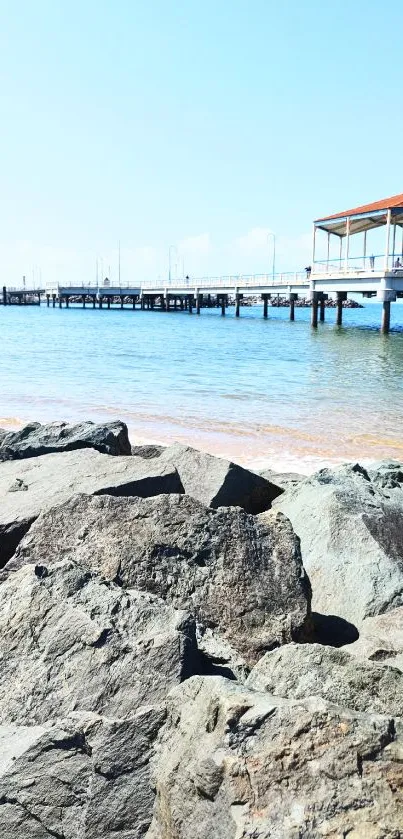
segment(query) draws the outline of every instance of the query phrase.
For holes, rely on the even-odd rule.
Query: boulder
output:
[[[361,623],[359,639],[348,646],[349,653],[372,661],[390,665],[403,672],[403,606],[365,620]]]
[[[213,629],[251,665],[265,650],[304,636],[309,629],[310,587],[302,565],[298,541],[288,520],[280,513],[271,511],[254,517],[239,508],[222,508],[214,510],[186,495],[164,495],[147,499],[135,498],[91,497],[80,495],[48,511],[35,523],[4,571],[5,576],[26,563],[54,565],[62,557],[126,588],[134,588],[155,594],[176,608],[187,609],[196,616],[200,630]]]
[[[355,712],[319,699],[289,700],[260,693],[221,678],[196,676],[173,690],[169,697],[167,723],[158,736],[156,754],[152,761],[154,783],[157,794],[152,824],[147,835],[148,839],[228,839],[247,837],[285,839],[334,839],[345,836],[376,839],[401,836],[402,820],[403,745],[390,716]]]
[[[313,592],[313,608],[316,612],[339,616],[358,626],[367,617],[382,613],[403,604],[403,473],[396,469],[386,475],[376,470],[368,472],[357,464],[333,469],[324,469],[286,492],[275,501],[275,508],[283,511],[290,519],[300,540],[304,563],[311,580]]]
[[[231,462],[180,444],[176,444],[165,449],[159,460],[176,466],[186,494],[190,495],[208,506],[215,508],[222,506],[240,506],[249,513],[256,514],[269,509],[273,500],[281,494],[282,490],[259,475]]]
[[[29,727],[10,725],[0,726],[0,836],[4,839],[112,839],[117,835],[122,839],[139,839],[144,836],[151,819],[154,796],[150,784],[149,760],[154,741],[165,716],[163,709],[156,707],[141,708],[131,717],[118,719],[106,718],[93,714],[74,714],[58,722]]]
[[[97,712],[107,716],[130,716],[140,705],[160,703],[170,688],[198,670],[198,658],[194,622],[188,613],[176,610],[150,594],[125,590],[67,559],[48,567],[45,557],[42,564],[25,566],[6,580],[0,587],[0,723],[42,724],[51,717],[61,717],[73,711]]]
[[[145,444],[143,445],[132,445],[131,450],[131,455],[147,459],[151,459],[158,458],[165,451],[166,447],[161,445],[153,444]]]
[[[290,699],[302,699],[313,696],[318,696],[328,701],[359,711],[368,711],[396,716],[403,715],[403,674],[395,668],[355,658],[349,651],[322,646],[318,644],[304,644],[300,645],[292,643],[272,652],[265,654],[253,668],[246,682],[250,688]]]
[[[103,424],[94,424],[91,420],[77,424],[69,424],[65,422],[54,422],[43,425],[37,422],[30,423],[17,432],[10,432],[0,437],[0,460],[11,460],[35,457],[51,453],[87,448],[92,448],[104,454],[117,455],[131,455],[131,448],[126,424],[120,421],[114,421]]]
[[[40,513],[80,492],[91,494],[134,495],[143,497],[168,492],[184,492],[176,469],[172,465],[156,461],[149,461],[128,457],[111,457],[90,449],[75,451],[44,455],[22,461],[12,461],[0,463],[0,569],[13,554],[20,540]]]
[[[291,472],[289,473],[280,473],[272,469],[260,470],[259,474],[268,481],[284,491],[295,486],[296,486],[306,479],[306,475]]]

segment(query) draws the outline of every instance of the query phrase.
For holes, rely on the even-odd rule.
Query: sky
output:
[[[401,56],[403,33],[403,3],[397,0],[382,4],[375,0],[304,0],[19,0],[0,0],[0,172],[0,254],[3,283],[18,284],[23,276],[41,283],[95,280],[97,260],[99,276],[118,277],[118,243],[121,243],[121,282],[152,280],[168,276],[170,258],[172,276],[267,273],[272,270],[274,233],[276,244],[276,271],[302,270],[310,261],[312,219],[403,191],[403,181],[397,174],[403,125]]]

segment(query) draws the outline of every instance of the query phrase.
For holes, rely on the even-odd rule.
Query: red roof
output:
[[[403,194],[399,194],[388,198],[352,209],[317,219],[315,220],[318,222],[364,214],[373,211],[379,211],[391,209],[398,207],[403,207]]]

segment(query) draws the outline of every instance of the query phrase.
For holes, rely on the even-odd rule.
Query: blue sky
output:
[[[169,245],[174,269],[193,275],[271,271],[271,230],[276,232],[278,270],[303,268],[308,261],[312,218],[403,191],[403,179],[397,175],[403,122],[401,53],[403,41],[403,6],[401,0],[381,4],[375,0],[339,0],[337,5],[317,0],[274,2],[270,0],[107,0],[0,0],[1,190],[0,255],[4,280],[12,284],[24,274],[45,281],[94,278],[96,257],[105,274],[117,275],[117,241],[121,239],[123,280],[144,279],[167,275]]]

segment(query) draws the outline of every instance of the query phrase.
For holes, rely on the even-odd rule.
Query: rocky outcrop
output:
[[[352,644],[348,645],[348,650],[351,654],[377,662],[389,665],[403,672],[403,606],[389,612],[364,620],[361,625],[359,638]]]
[[[113,717],[127,717],[143,704],[154,704],[162,701],[171,687],[198,670],[198,660],[194,621],[188,613],[173,608],[147,593],[127,591],[67,559],[48,567],[45,557],[41,565],[28,565],[11,575],[0,587],[0,723],[43,724],[50,718],[62,717],[73,711],[90,711]]]
[[[189,610],[195,615],[201,630],[216,629],[223,639],[251,664],[266,650],[296,638],[305,637],[309,620],[310,586],[302,565],[299,544],[289,522],[281,513],[270,511],[254,517],[237,508],[212,509],[187,496],[167,495],[145,500],[140,499],[80,496],[50,510],[38,520],[20,546],[13,559],[4,570],[5,575],[26,563],[54,565],[61,556],[126,588],[134,588],[155,594],[176,608]]]
[[[359,465],[323,470],[283,494],[275,503],[275,508],[283,511],[290,519],[300,540],[304,563],[311,580],[313,592],[313,607],[317,612],[339,616],[357,625],[365,618],[385,612],[403,604],[403,470],[396,465],[368,472]]]
[[[237,837],[275,837],[281,839],[333,838],[350,835],[359,838],[399,837],[401,831],[403,746],[391,717],[350,711],[319,699],[289,700],[268,696],[219,678],[194,677],[172,691],[169,700],[167,724],[160,734],[153,772],[157,795],[153,823],[147,835],[149,839],[233,839]]]
[[[254,514],[262,512],[269,509],[273,500],[281,494],[282,490],[259,475],[222,458],[218,458],[192,448],[177,444],[165,449],[159,460],[174,465],[178,471],[185,493],[195,498],[208,506],[215,508],[222,506],[240,506],[248,512]]]
[[[35,457],[51,453],[87,448],[92,448],[104,454],[117,455],[131,455],[131,448],[126,424],[120,421],[115,421],[104,424],[97,424],[88,421],[77,424],[70,424],[63,422],[54,422],[47,424],[42,424],[35,422],[29,424],[17,432],[10,432],[0,437],[0,460],[12,460]]]
[[[250,687],[259,691],[265,691],[272,695],[293,699],[303,699],[315,696],[357,711],[368,711],[399,716],[403,714],[403,674],[395,668],[355,658],[349,651],[324,647],[318,644],[306,645],[289,644],[262,657],[250,673],[246,683]]]
[[[89,449],[46,455],[25,460],[0,463],[0,568],[12,556],[20,540],[40,513],[80,492],[91,494],[130,495],[146,497],[163,493],[183,492],[183,488],[175,467],[158,459],[149,461],[130,457],[110,457]]]
[[[159,729],[164,721],[165,713],[161,707],[150,707],[141,709],[128,718],[106,718],[93,714],[74,714],[63,720],[38,726],[27,727],[11,725],[0,726],[0,836],[4,839],[111,839],[116,836],[126,839],[139,839],[144,836],[151,819],[154,796],[150,782],[149,761],[152,748]]]

